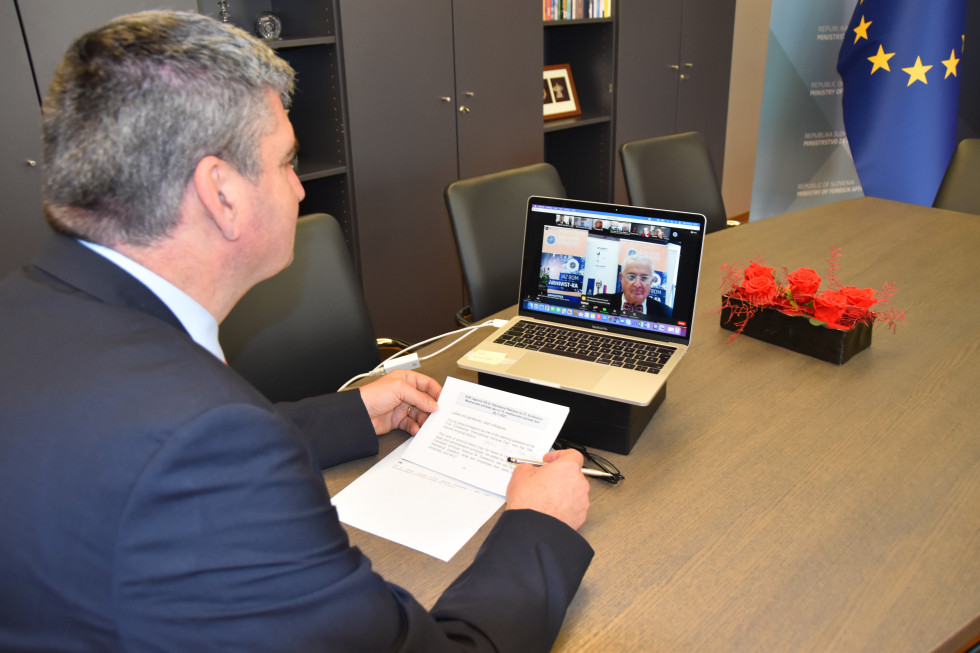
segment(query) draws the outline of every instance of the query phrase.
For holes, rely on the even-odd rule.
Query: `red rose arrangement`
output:
[[[893,332],[897,323],[904,320],[904,312],[897,315],[889,305],[894,291],[894,284],[885,284],[881,290],[843,286],[837,278],[838,259],[841,255],[840,248],[833,248],[830,254],[826,289],[819,291],[823,280],[813,269],[801,268],[789,273],[784,267],[778,275],[775,268],[765,265],[761,257],[752,260],[748,266],[722,265],[722,282],[723,308],[732,311],[736,328],[729,341],[741,333],[749,319],[760,309],[776,309],[788,315],[806,317],[813,325],[849,331],[857,323],[873,324],[876,320],[886,323]]]

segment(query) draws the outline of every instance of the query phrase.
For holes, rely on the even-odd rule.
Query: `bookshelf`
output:
[[[333,1],[303,2],[280,0],[236,0],[227,6],[230,22],[254,34],[255,19],[264,12],[273,12],[280,18],[282,26],[281,38],[266,43],[296,70],[297,80],[290,117],[300,145],[297,172],[306,192],[306,197],[300,205],[300,215],[320,212],[329,213],[337,219],[344,231],[356,267],[360,269],[358,230],[354,214],[349,169],[349,145],[347,141],[345,91],[338,35],[337,9]],[[211,0],[198,0],[200,12],[220,19],[218,3]]]
[[[542,0],[542,13],[544,21],[559,20],[567,20],[605,18],[611,17],[613,0]]]
[[[614,102],[616,24],[614,15],[606,18],[576,18],[544,21],[544,65],[569,64],[582,111],[580,116],[544,121],[545,160],[556,167],[569,195],[575,198],[607,202],[611,196],[614,149]]]

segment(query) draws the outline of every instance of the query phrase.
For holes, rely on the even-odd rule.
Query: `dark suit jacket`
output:
[[[548,650],[593,553],[582,537],[556,519],[531,511],[505,511],[473,564],[428,613],[405,591],[382,580],[359,551],[351,548],[324,486],[319,467],[377,453],[377,439],[357,391],[275,407],[227,366],[193,342],[166,306],[130,275],[72,240],[58,236],[33,266],[0,282],[0,579],[0,650],[335,651]]]
[[[642,314],[653,320],[666,320],[671,318],[672,314],[672,309],[664,304],[647,296],[645,308],[646,312]],[[596,299],[605,300],[613,310],[619,311],[622,306],[622,293],[606,293],[587,296],[587,299]]]

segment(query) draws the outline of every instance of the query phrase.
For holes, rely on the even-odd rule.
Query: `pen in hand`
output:
[[[581,470],[584,475],[600,478],[609,478],[616,479],[617,477],[610,473],[604,471],[588,468],[582,468]],[[529,464],[535,466],[542,466],[546,464],[545,462],[515,457],[507,457],[507,462],[514,464]]]

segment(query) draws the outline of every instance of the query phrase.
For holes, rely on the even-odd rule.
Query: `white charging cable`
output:
[[[421,362],[440,354],[452,347],[478,329],[490,326],[498,328],[506,324],[508,320],[498,319],[493,319],[477,325],[473,325],[439,335],[409,346],[397,352],[370,371],[354,376],[338,388],[338,392],[345,389],[351,384],[361,379],[374,376],[381,376],[396,369],[414,369],[419,367]],[[455,334],[462,334],[459,338],[435,352],[431,353],[420,359],[414,351],[430,343]]]

